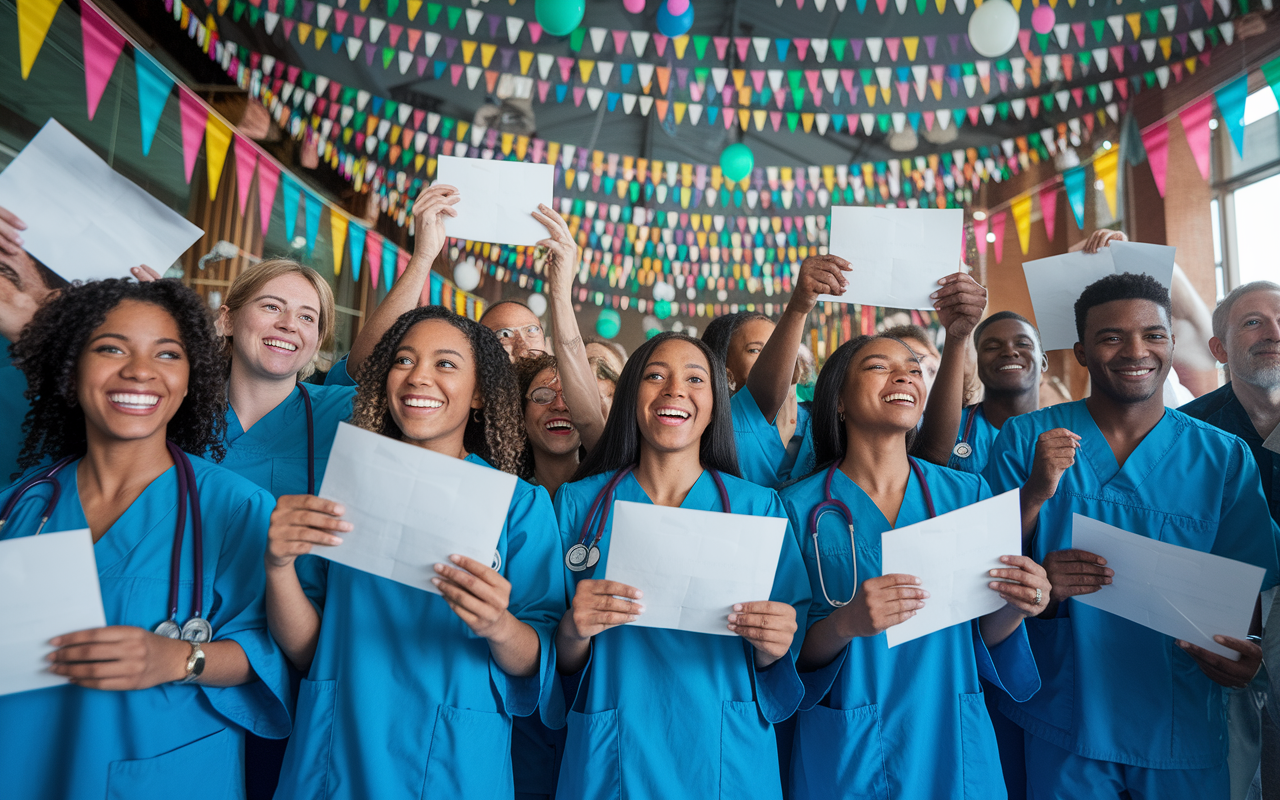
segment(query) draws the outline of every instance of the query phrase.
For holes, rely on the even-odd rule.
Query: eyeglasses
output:
[[[502,328],[495,331],[496,335],[501,339],[508,339],[516,337],[518,335],[524,339],[531,339],[543,337],[543,330],[541,326],[535,324],[516,328]]]
[[[542,386],[531,391],[527,399],[539,405],[550,405],[559,395],[563,401],[563,392],[552,388],[548,386]]]

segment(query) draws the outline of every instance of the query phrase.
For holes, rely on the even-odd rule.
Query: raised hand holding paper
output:
[[[64,685],[68,679],[48,671],[47,655],[54,650],[49,641],[55,637],[78,631],[104,627],[106,623],[90,530],[83,529],[0,541],[0,695]]]
[[[1265,573],[1264,568],[1141,536],[1079,514],[1073,514],[1072,547],[1102,556],[1115,574],[1110,585],[1102,586],[1097,592],[1076,596],[1072,601],[1106,611],[1165,634],[1199,646],[1236,662],[1241,654],[1213,641],[1216,634],[1245,640]]]
[[[28,225],[22,233],[28,253],[68,281],[130,276],[130,269],[145,263],[163,274],[204,232],[116,171],[52,118],[0,175],[0,206],[8,209]]]
[[[460,200],[455,207],[458,216],[445,219],[446,236],[474,241],[518,245],[536,245],[538,241],[547,238],[547,230],[530,215],[542,204],[553,206],[554,166],[548,165],[441,156],[438,161],[437,182],[454,186],[459,190]]]
[[[818,300],[907,309],[933,309],[931,295],[938,287],[937,280],[960,269],[963,213],[960,209],[910,209],[853,207],[845,206],[831,209],[829,253],[850,261],[851,271],[845,275],[849,282],[846,291],[841,296],[821,295]]]
[[[345,505],[345,520],[353,524],[353,530],[344,534],[341,546],[315,546],[311,553],[345,565],[440,595],[431,582],[435,563],[449,564],[448,557],[456,553],[489,565],[493,561],[517,479],[508,473],[446,456],[343,423],[339,425],[319,495]]]
[[[1071,349],[1078,339],[1075,325],[1074,304],[1087,285],[1109,275],[1123,273],[1146,273],[1157,279],[1167,288],[1171,285],[1176,248],[1167,246],[1117,241],[1099,249],[1096,254],[1077,252],[1054,256],[1024,263],[1023,268],[1037,324],[1045,350]]]
[[[730,636],[727,618],[734,604],[769,599],[787,525],[786,519],[677,508],[615,500],[605,578],[642,590],[645,611],[632,625]]]
[[[882,574],[910,574],[920,579],[920,586],[931,595],[914,617],[887,629],[888,646],[892,647],[998,610],[1006,603],[991,587],[989,570],[1008,567],[1000,561],[1000,556],[1021,554],[1021,516],[1018,490],[1013,490],[916,524],[882,533]]]

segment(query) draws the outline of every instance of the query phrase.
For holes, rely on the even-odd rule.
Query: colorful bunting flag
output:
[[[1141,138],[1156,187],[1160,196],[1165,197],[1168,155],[1169,125],[1166,121],[1153,126],[1141,134]]]
[[[1040,189],[1039,196],[1043,223],[1048,241],[1053,242],[1055,234],[1058,185],[1052,182],[1047,186]]]
[[[1248,73],[1242,75],[1215,93],[1217,105],[1238,155],[1243,157],[1244,137],[1244,117],[1246,101],[1248,94]]]
[[[334,276],[341,275],[341,268],[345,252],[345,246],[349,228],[354,229],[359,226],[351,226],[349,219],[335,208],[330,207],[329,211],[331,227],[331,241],[333,254]]]
[[[93,119],[102,96],[125,44],[125,39],[93,6],[86,2],[81,7],[81,20],[88,115],[89,120]]]
[[[1210,174],[1210,132],[1209,123],[1213,115],[1214,104],[1211,95],[1199,100],[1181,111],[1179,117],[1183,127],[1186,140],[1202,176],[1208,182]]]
[[[306,252],[308,259],[312,255],[318,236],[321,211],[325,206],[320,199],[309,191],[304,191],[306,246]]]
[[[301,190],[290,174],[284,173],[282,183],[283,205],[285,228],[285,238],[291,247],[295,233],[297,214],[301,198]]]
[[[360,273],[361,263],[366,245],[367,229],[361,226],[352,224],[349,235],[353,281],[358,282]]]
[[[17,17],[22,78],[27,79],[62,0],[17,0]]]
[[[257,175],[260,223],[264,238],[268,231],[272,215],[275,198],[282,171],[271,158],[267,158],[258,159]],[[286,229],[286,238],[292,238],[292,226],[293,216],[287,213]],[[293,207],[296,212],[297,198],[295,194]]]
[[[248,198],[252,181],[258,162],[258,154],[255,148],[243,137],[235,135],[236,180],[239,211],[242,217],[246,214]]]
[[[1032,206],[1032,195],[1024,195],[1012,201],[1010,208],[1015,224],[1021,252],[1026,255],[1029,249],[1030,221]]]
[[[143,154],[148,156],[165,106],[175,83],[149,55],[135,48],[134,55]]]
[[[205,138],[207,172],[209,184],[209,197],[211,201],[215,199],[220,179],[225,163],[227,151],[231,141],[232,135],[231,129],[217,116],[209,113],[207,123]]]
[[[1114,147],[1104,151],[1095,157],[1093,164],[1096,179],[1102,182],[1104,195],[1110,213],[1113,218],[1117,216],[1117,178],[1119,149]]]
[[[375,231],[369,230],[367,234],[367,248],[370,283],[370,287],[376,291],[384,255],[383,244],[383,237]],[[387,275],[392,271],[388,269]]]
[[[996,262],[998,264],[1002,262],[1004,237],[1006,222],[1006,214],[1003,210],[999,210],[992,213],[989,219],[991,230],[995,238],[993,243]]]
[[[179,95],[185,176],[186,182],[190,184],[202,141],[205,135],[209,115],[207,108],[200,99],[184,87],[179,87]]]
[[[1063,173],[1064,187],[1069,206],[1078,229],[1084,230],[1085,185],[1086,179],[1085,169],[1081,166],[1070,169]]]

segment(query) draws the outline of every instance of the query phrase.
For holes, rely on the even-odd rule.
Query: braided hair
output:
[[[153,304],[165,310],[177,324],[189,366],[188,393],[167,426],[166,436],[187,453],[221,459],[225,456],[224,439],[227,403],[225,391],[226,357],[201,297],[174,279],[140,283],[127,279],[108,279],[70,285],[42,305],[11,350],[15,365],[24,372],[28,385],[25,396],[31,405],[23,423],[24,443],[18,462],[23,471],[46,461],[83,452],[87,446],[85,416],[78,402],[76,377],[79,361],[90,335],[120,303],[129,300]]]
[[[390,412],[387,391],[387,380],[402,342],[412,326],[431,319],[445,321],[463,333],[469,341],[475,365],[476,382],[485,406],[469,417],[464,431],[463,444],[468,452],[474,453],[499,470],[521,476],[527,442],[519,393],[509,356],[494,333],[477,323],[439,306],[427,306],[411,310],[400,316],[385,333],[358,371],[357,380],[359,387],[351,419],[352,424],[397,440],[404,438]]]

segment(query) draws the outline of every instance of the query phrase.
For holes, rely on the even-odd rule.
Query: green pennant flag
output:
[[[997,104],[997,111],[1001,120],[1007,120],[1010,112],[1010,105],[1008,101],[1003,101]]]
[[[341,96],[341,105],[351,105],[356,95],[357,91],[354,87],[348,86],[343,88]]]
[[[389,68],[391,63],[395,56],[396,51],[392,48],[384,47],[382,49],[382,62],[385,69]]]
[[[1159,25],[1159,17],[1160,13],[1159,9],[1154,9],[1144,12],[1144,14],[1150,33],[1157,33]]]
[[[881,132],[886,134],[890,131],[892,126],[890,114],[877,114],[877,127]]]
[[[1028,142],[1030,146],[1039,150],[1042,146],[1042,139],[1039,132],[1032,132],[1028,134]]]
[[[234,21],[239,22],[247,9],[247,3],[240,0],[235,0],[232,6],[232,16]]]
[[[1095,39],[1095,43],[1102,43],[1105,34],[1106,26],[1105,19],[1099,18],[1091,21],[1093,33]]]
[[[955,126],[958,128],[962,126],[965,120],[965,110],[957,108],[952,110],[953,121]]]
[[[380,141],[377,150],[377,157],[380,161],[386,157],[389,147],[388,143],[385,141]]]
[[[632,204],[636,204],[640,202],[640,183],[634,180],[630,182],[629,191],[629,199]]]
[[[802,109],[804,100],[804,96],[803,92],[794,92],[792,97],[794,108],[798,111]]]
[[[261,13],[259,8],[255,6],[251,6],[248,10],[249,21],[250,27],[256,27]]]
[[[443,9],[443,6],[437,3],[427,3],[427,17],[428,25],[435,25]]]
[[[709,76],[710,70],[707,68],[696,68],[694,71],[695,82],[699,83],[705,86],[707,80]]]
[[[1002,59],[995,62],[995,68],[997,72],[1010,72],[1012,68],[1010,62],[1006,59]]]
[[[793,94],[798,94],[802,93],[802,85],[803,73],[799,70],[787,70],[787,76],[790,87]]]
[[[841,62],[844,60],[846,44],[846,40],[842,38],[831,39],[829,43],[831,52],[834,54],[837,62]]]
[[[385,117],[389,119],[394,119],[398,108],[400,104],[393,100],[387,100],[385,108]]]
[[[1054,108],[1055,102],[1053,95],[1050,92],[1045,94],[1041,95],[1042,108],[1046,111]]]
[[[1240,9],[1240,13],[1242,16],[1249,13],[1249,5],[1248,0],[1238,0],[1238,4]]]
[[[309,91],[313,89],[315,78],[315,74],[304,70],[301,74],[301,84],[304,89]]]
[[[1098,95],[1099,91],[1097,85],[1093,84],[1090,84],[1085,87],[1085,92],[1091,104],[1097,102]]]
[[[1154,71],[1149,71],[1143,74],[1144,81],[1147,88],[1150,88],[1156,85],[1157,81]]]
[[[455,6],[451,6],[447,8],[447,23],[450,30],[455,29],[463,13],[463,9]]]
[[[365,127],[368,116],[366,112],[358,112],[354,116],[352,125],[354,129],[363,130]]]
[[[297,0],[285,0],[284,7],[284,16],[289,17],[293,17],[296,6]]]
[[[942,152],[940,160],[943,171],[948,172],[952,171],[953,163],[951,152],[947,151]]]
[[[1046,34],[1037,33],[1036,35],[1040,48],[1040,52],[1044,53],[1048,50],[1049,34],[1045,33]]]
[[[978,153],[980,158],[984,159],[984,160],[991,157],[991,151],[987,147],[983,146],[978,149]]]
[[[692,39],[697,59],[702,61],[705,57],[706,51],[710,41],[710,36],[693,36]]]
[[[1218,46],[1219,41],[1218,26],[1211,26],[1205,29],[1209,43],[1210,48]]]
[[[386,16],[389,18],[394,17],[399,5],[399,0],[387,0],[386,9]]]
[[[792,112],[788,112],[785,116],[787,127],[790,132],[795,132],[799,118],[798,113]]]
[[[571,33],[569,38],[570,48],[573,53],[580,53],[583,46],[586,30],[585,28],[580,26]]]
[[[1280,58],[1276,58],[1262,65],[1261,70],[1268,84],[1280,103]]]
[[[971,76],[976,74],[976,66],[972,63],[962,63],[961,68],[962,74],[966,76]]]
[[[442,117],[441,126],[441,135],[442,139],[448,139],[452,138],[452,132],[457,121],[449,117]]]
[[[926,12],[927,4],[927,0],[918,0],[916,1],[918,12],[923,16]]]
[[[859,70],[859,77],[862,84],[866,85],[870,85],[875,81],[873,70],[868,68],[863,68]]]

